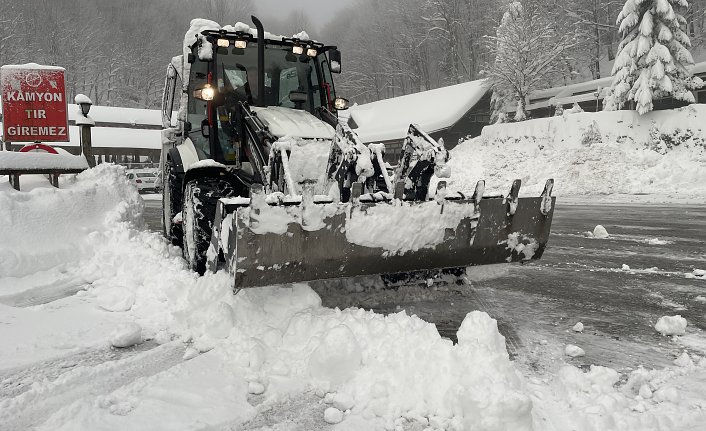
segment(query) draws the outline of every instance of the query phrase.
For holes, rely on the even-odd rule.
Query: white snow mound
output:
[[[480,137],[460,142],[458,146],[451,150],[448,164],[453,173],[449,185],[449,191],[473,192],[477,180],[486,179],[486,192],[507,194],[514,179],[522,179],[521,196],[539,196],[548,178],[555,179],[554,194],[560,196],[575,195],[648,194],[659,196],[659,200],[672,200],[681,198],[702,203],[706,197],[706,130],[701,126],[702,118],[706,117],[706,105],[697,105],[673,110],[651,112],[641,116],[632,111],[585,113],[488,126],[484,127]]]
[[[135,188],[129,184],[122,167],[107,164],[79,173],[74,184],[62,184],[62,188],[39,188],[26,192],[18,192],[11,189],[0,188],[0,240],[0,277],[19,277],[70,262],[75,262],[93,253],[95,244],[91,234],[105,231],[115,224],[125,222],[138,226],[142,224],[143,203]]]

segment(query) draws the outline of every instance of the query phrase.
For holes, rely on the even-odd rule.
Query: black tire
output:
[[[213,225],[215,219],[216,205],[219,198],[235,196],[234,190],[230,183],[214,178],[199,178],[188,182],[184,190],[182,211],[183,225],[183,250],[184,256],[190,269],[202,275],[206,272],[207,252],[210,244]]]
[[[182,225],[171,222],[174,218],[182,209],[182,188],[183,174],[177,172],[171,159],[168,159],[164,165],[163,180],[162,212],[163,230],[164,236],[170,241],[172,245],[182,247],[183,243]]]

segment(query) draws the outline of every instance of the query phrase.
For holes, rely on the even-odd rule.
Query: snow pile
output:
[[[269,206],[263,201],[253,201],[252,206],[238,212],[241,222],[257,234],[275,233],[281,235],[286,234],[290,225],[298,225],[304,230],[310,232],[331,228],[331,226],[340,226],[348,242],[362,246],[382,248],[387,255],[394,255],[417,251],[426,248],[432,248],[447,239],[447,229],[456,229],[463,219],[475,217],[468,210],[466,205],[449,202],[442,206],[435,201],[412,204],[401,202],[371,206],[353,207],[349,204],[334,204],[291,206]],[[512,233],[507,240],[508,248],[524,254],[525,259],[530,259],[539,245],[533,238],[521,237],[516,233]],[[337,233],[330,233],[330,237]]]
[[[659,319],[655,326],[655,330],[656,330],[663,335],[684,335],[686,332],[687,320],[679,315],[673,316],[664,316]]]
[[[369,247],[381,247],[388,253],[392,255],[433,247],[443,242],[446,237],[447,229],[457,229],[462,219],[472,217],[468,210],[467,206],[450,202],[442,206],[435,201],[418,204],[399,203],[388,205],[379,205],[360,210],[360,214],[353,213],[346,222],[346,238],[351,243]],[[516,233],[514,246],[525,246],[517,238]],[[530,258],[533,253],[525,250],[526,257]]]
[[[543,118],[517,123],[485,126],[480,137],[465,141],[451,151],[451,157],[448,163],[453,172],[449,189],[472,192],[478,179],[485,179],[487,190],[507,194],[514,179],[522,179],[521,195],[539,195],[547,179],[554,178],[556,182],[554,190],[556,195],[649,194],[686,198],[702,202],[706,195],[706,133],[701,121],[706,114],[706,105],[694,105],[676,110],[652,112],[642,116],[632,111],[580,113],[562,117]]]
[[[689,381],[689,386],[702,387],[706,379],[706,361],[699,358],[696,365],[690,358],[684,367],[649,370],[640,368],[627,375],[627,381],[623,383],[620,374],[613,369],[592,365],[587,373],[572,366],[564,366],[548,386],[532,383],[529,388],[535,400],[535,416],[546,426],[538,426],[537,429],[594,431],[613,430],[668,431],[682,429],[698,429],[703,421],[703,400],[699,394],[681,388]]]
[[[118,222],[141,223],[142,203],[136,190],[126,179],[123,168],[104,164],[96,168],[79,173],[74,184],[62,185],[61,189],[49,188],[40,188],[27,192],[16,192],[8,187],[0,190],[0,271],[0,277],[19,277],[59,265],[77,261],[91,253],[96,242],[91,238],[91,233],[104,231]]]

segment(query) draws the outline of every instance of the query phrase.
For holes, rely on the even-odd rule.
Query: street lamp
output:
[[[91,129],[95,124],[94,120],[88,115],[92,104],[91,98],[83,94],[77,94],[74,99],[74,102],[79,106],[82,116],[79,116],[74,123],[79,127],[81,148],[82,154],[86,157],[89,167],[95,167],[96,163],[92,150],[92,144]]]
[[[87,96],[83,94],[77,94],[74,99],[75,103],[79,106],[84,117],[88,117],[89,112],[92,105],[92,103],[91,99]]]

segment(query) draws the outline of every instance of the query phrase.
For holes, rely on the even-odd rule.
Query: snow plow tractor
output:
[[[338,49],[312,40],[303,32],[290,38],[267,34],[258,18],[252,17],[255,29],[243,23],[223,27],[212,21],[194,19],[185,37],[183,54],[174,58],[168,67],[163,102],[162,167],[164,235],[181,248],[190,268],[201,274],[225,265],[232,276],[234,289],[364,275],[404,275],[417,272],[464,268],[468,266],[538,259],[546,248],[553,212],[552,179],[540,197],[519,198],[520,180],[515,181],[508,196],[485,196],[483,180],[467,195],[447,190],[448,150],[415,125],[410,125],[400,158],[394,166],[386,163],[384,144],[363,144],[340,111],[347,109],[347,100],[336,97],[333,76],[341,71],[341,55]]]

